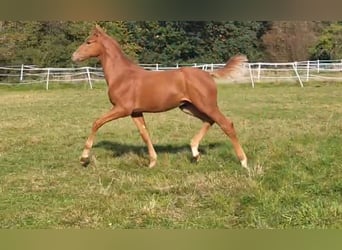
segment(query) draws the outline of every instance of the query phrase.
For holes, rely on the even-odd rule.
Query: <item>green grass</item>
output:
[[[212,127],[200,146],[202,156],[198,164],[191,163],[190,138],[201,128],[201,122],[176,110],[158,114],[146,114],[145,118],[159,158],[156,168],[148,169],[147,151],[133,122],[128,117],[107,124],[99,130],[92,152],[92,162],[88,168],[83,168],[79,163],[79,158],[93,121],[110,108],[104,84],[97,84],[92,91],[85,85],[50,85],[51,89],[45,92],[43,85],[32,85],[0,86],[0,228],[205,228],[342,228],[342,156],[341,152],[342,136],[342,84],[306,83],[306,87],[301,88],[296,84],[274,84],[257,84],[254,90],[248,84],[219,86],[219,104],[222,111],[233,119],[240,140],[249,158],[251,173],[241,168],[230,143],[216,124]]]

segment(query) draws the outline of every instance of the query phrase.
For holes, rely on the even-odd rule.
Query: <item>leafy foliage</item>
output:
[[[317,39],[318,34],[321,32],[321,23],[317,22],[309,21],[274,21],[269,29],[262,38],[265,50],[265,55],[268,60],[275,61],[295,61],[306,60],[310,57],[310,53],[309,48],[312,47]]]
[[[202,21],[182,22],[158,22],[131,22],[130,27],[134,32],[135,38],[139,45],[144,48],[140,56],[140,61],[147,63],[153,63],[157,62],[165,64],[169,63],[202,61],[219,63],[225,61],[230,57],[236,54],[243,53],[255,59],[261,56],[257,35],[262,26],[260,22],[206,22]]]
[[[0,64],[32,64],[42,66],[71,66],[72,63],[70,57],[73,51],[85,40],[94,24],[93,22],[51,21],[45,21],[41,22],[2,22],[1,27],[1,49]],[[139,49],[134,44],[128,40],[130,36],[122,22],[105,22],[100,24],[112,34],[116,36],[120,42],[124,44],[124,48],[128,55],[132,56],[136,56],[135,52]]]
[[[263,27],[262,22],[215,22],[193,21],[128,21],[110,22],[100,21],[99,24],[119,41],[124,51],[134,60],[138,60],[143,63],[158,63],[169,64],[199,61],[223,62],[236,53],[245,53],[253,59],[261,57],[260,46],[258,35]],[[49,21],[21,22],[4,21],[0,23],[1,41],[1,49],[0,64],[33,64],[43,66],[71,66],[70,56],[77,47],[88,35],[90,30],[94,26],[94,22]]]
[[[251,61],[261,60],[282,61],[292,61],[296,60],[341,58],[342,26],[340,22],[294,21],[275,21],[271,22],[265,21],[101,21],[97,23],[118,40],[126,54],[132,59],[144,63],[160,63],[167,65],[178,63],[209,62],[216,63],[222,63],[235,54],[246,54]],[[0,21],[0,65],[27,64],[54,67],[73,66],[70,58],[71,54],[87,37],[95,22],[82,21]],[[89,65],[97,64],[97,60],[92,60],[85,63]]]
[[[319,38],[318,42],[315,45],[311,50],[311,57],[314,59],[328,59],[326,60],[333,59],[338,59],[342,58],[342,23],[340,22],[335,22],[337,23],[332,23],[324,30]]]

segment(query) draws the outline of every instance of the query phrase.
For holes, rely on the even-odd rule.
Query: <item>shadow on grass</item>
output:
[[[129,153],[133,153],[137,155],[142,156],[147,154],[147,147],[144,145],[139,145],[123,144],[116,142],[108,141],[104,140],[106,141],[101,141],[94,145],[94,148],[102,148],[109,151],[113,152],[113,156],[117,157],[122,156]],[[166,153],[175,154],[184,152],[191,155],[190,145],[184,144],[185,145],[168,144],[164,145],[153,145],[157,153]],[[206,154],[207,150],[223,146],[226,144],[218,142],[219,143],[212,143],[208,144],[200,145],[199,150],[201,154]]]

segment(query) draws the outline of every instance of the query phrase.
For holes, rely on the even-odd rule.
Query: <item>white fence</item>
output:
[[[252,85],[254,87],[255,82],[268,81],[297,81],[302,88],[304,86],[303,82],[313,81],[311,80],[320,81],[324,80],[327,81],[342,81],[342,60],[317,60],[315,61],[303,61],[299,62],[279,63],[264,63],[260,62],[256,63],[248,63],[247,66],[249,69],[249,73]]]
[[[22,84],[39,83],[45,83],[46,89],[49,89],[49,84],[52,82],[58,82],[75,83],[87,81],[92,89],[92,81],[103,81],[104,77],[103,73],[102,68],[89,67],[69,68],[41,68],[32,66],[22,65],[18,67],[13,66],[11,67],[0,67],[0,84],[13,84],[18,83]]]
[[[245,63],[246,73],[243,77],[231,81],[233,82],[250,82],[253,88],[257,82],[275,82],[297,81],[302,88],[305,82],[312,80],[323,81],[342,81],[342,60],[337,60],[321,61],[317,61],[310,61],[279,63],[266,63],[262,62],[250,63]],[[93,82],[104,80],[102,68],[92,67],[58,68],[42,68],[26,65],[20,65],[22,66],[0,67],[0,84],[17,84],[44,83],[47,90],[51,82],[61,82],[72,83],[87,82],[92,89]],[[177,64],[174,66],[165,66],[158,64],[141,64],[141,66],[148,70],[158,71],[165,70],[175,69],[186,66],[199,68],[203,70],[210,71],[224,66],[224,64],[207,64],[203,63],[199,64]]]

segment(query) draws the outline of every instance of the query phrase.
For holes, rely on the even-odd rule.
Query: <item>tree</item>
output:
[[[172,64],[186,61],[191,55],[190,51],[192,46],[186,36],[187,35],[182,26],[182,22],[153,21],[139,21],[137,22],[129,22],[128,24],[129,28],[133,35],[135,41],[141,49],[139,55],[139,61],[145,63],[153,63]]]
[[[265,34],[262,38],[263,45],[265,50],[265,59],[273,61],[293,61],[306,60],[310,57],[310,53],[309,49],[315,42],[318,38],[318,34],[321,29],[320,23],[311,21],[274,21],[270,29]]]
[[[67,21],[57,21],[11,22],[1,22],[0,29],[0,64],[31,64],[44,67],[67,67],[72,66],[71,55],[76,48],[82,43],[89,34],[95,23],[82,21],[75,22]],[[139,48],[135,43],[131,41],[131,37],[124,22],[101,22],[105,29],[112,35],[118,38],[119,42],[123,45],[125,52],[134,59],[137,55]],[[97,60],[93,59],[84,64],[95,64]]]
[[[28,63],[31,63],[36,51],[32,50],[32,45],[36,42],[36,38],[30,34],[34,33],[37,22],[21,22],[5,21],[1,23],[0,38],[0,62],[3,64],[11,63],[12,64],[21,64],[22,59],[22,55],[31,54],[30,58],[27,59]]]
[[[334,22],[325,28],[315,45],[311,47],[310,53],[311,51],[311,59],[319,59],[324,60],[341,59],[342,57],[342,23],[340,22]]]
[[[32,64],[40,66],[63,66],[70,61],[70,54],[72,48],[68,30],[71,26],[66,22],[5,22],[2,27],[1,34],[1,43],[7,46],[0,46],[2,49],[1,54],[6,56],[0,58],[2,64]]]
[[[262,22],[248,21],[228,21],[226,22],[207,22],[204,37],[207,48],[208,53],[206,54],[207,60],[211,60],[214,62],[220,62],[225,61],[229,58],[237,54],[246,54],[250,60],[255,60],[261,58],[262,54],[260,47],[260,43],[258,38],[262,32],[263,24]]]
[[[260,34],[263,34],[263,22],[219,22],[197,21],[170,22],[154,21],[147,21],[143,22],[130,22],[129,26],[139,46],[143,48],[139,56],[139,62],[152,63],[158,62],[165,64],[183,63],[190,62],[223,62],[233,55],[243,53],[254,59],[260,58],[262,54],[259,41]]]
[[[117,39],[125,53],[132,59],[141,63],[161,63],[167,65],[173,65],[177,63],[204,62],[209,63],[220,63],[224,62],[235,54],[246,54],[250,60],[292,61],[305,60],[309,58],[335,58],[340,57],[341,23],[303,21],[299,22],[289,21],[262,22],[256,21],[116,21],[97,21],[109,34]],[[19,64],[32,64],[45,67],[69,67],[74,65],[70,59],[72,53],[86,39],[96,22],[80,21],[0,21],[0,64],[4,65]],[[96,65],[98,60],[94,59],[83,63],[87,65]]]

